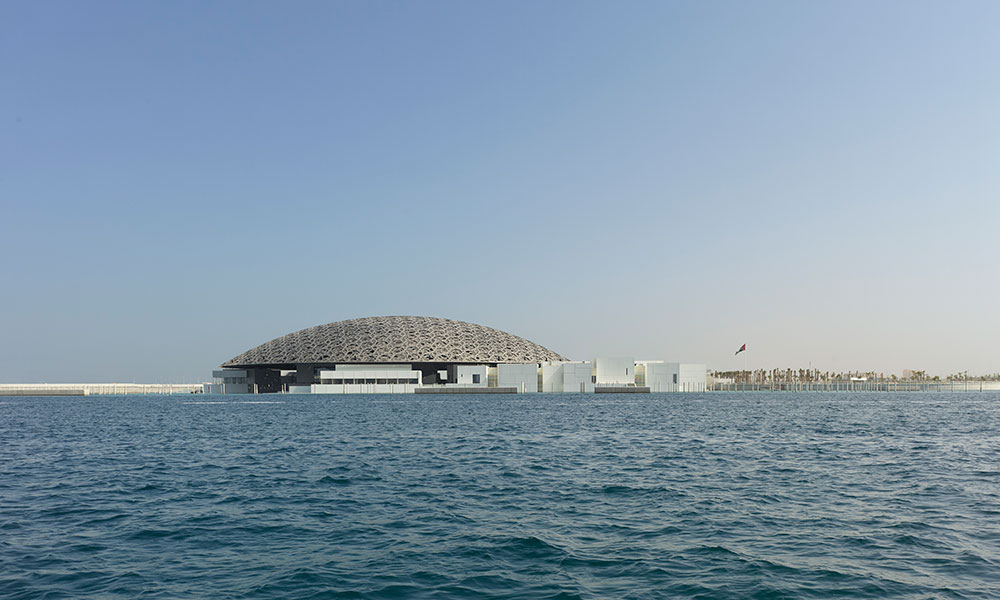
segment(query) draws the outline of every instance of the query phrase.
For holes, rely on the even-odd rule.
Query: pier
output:
[[[78,396],[101,395],[166,395],[202,393],[202,384],[148,384],[126,383],[102,383],[70,384],[0,384],[0,396]]]

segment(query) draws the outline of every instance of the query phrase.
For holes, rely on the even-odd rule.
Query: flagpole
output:
[[[747,350],[746,347],[746,343],[743,343],[739,349],[736,353],[736,355],[743,353],[745,354],[744,359],[744,368],[743,372],[746,373],[747,378],[744,382],[744,390],[746,389],[746,385],[750,383],[750,375],[748,367],[748,358],[746,355]]]

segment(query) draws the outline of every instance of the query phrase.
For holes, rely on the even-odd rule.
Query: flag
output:
[[[736,355],[746,350],[746,344],[744,343],[735,354]]]

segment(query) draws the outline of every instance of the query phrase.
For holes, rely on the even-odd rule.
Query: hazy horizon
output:
[[[705,364],[719,371],[744,368],[738,346],[748,344],[747,367],[863,370],[1000,373],[997,259],[1000,255],[1000,82],[993,73],[1000,58],[1000,4],[988,2],[524,3],[88,3],[15,1],[0,5],[0,64],[8,82],[0,99],[0,278],[0,382],[205,381],[219,364],[258,344],[308,326],[364,316],[427,315],[476,322],[524,337],[574,359],[621,355]]]

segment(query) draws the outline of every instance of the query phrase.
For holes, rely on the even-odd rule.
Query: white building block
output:
[[[634,357],[601,357],[594,360],[594,373],[597,385],[635,385],[635,364]]]
[[[515,387],[519,393],[533,393],[538,392],[538,364],[530,363],[532,364],[497,364],[497,371],[498,387]]]

